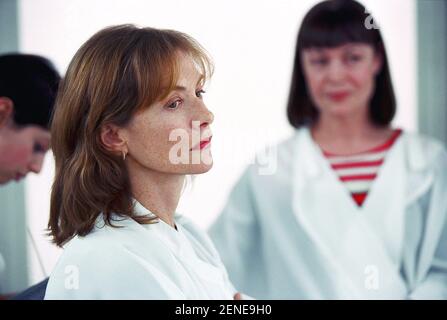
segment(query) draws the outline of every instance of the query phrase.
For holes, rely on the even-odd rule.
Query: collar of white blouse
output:
[[[220,283],[223,281],[221,269],[216,265],[204,257],[209,255],[203,250],[202,246],[188,230],[183,227],[181,223],[176,223],[177,231],[168,224],[159,219],[157,223],[142,225],[140,226],[147,230],[154,230],[163,243],[170,248],[175,255],[181,260],[184,266],[204,280],[214,283]],[[135,199],[134,200],[134,212],[138,215],[156,216]],[[181,215],[177,213],[175,215],[176,221],[181,220]]]
[[[138,216],[158,217],[134,198],[132,199],[134,206],[134,213]],[[179,229],[178,225],[175,221],[179,216],[179,214],[175,212],[174,219],[175,228],[172,227],[161,219],[162,218],[158,218],[157,223],[160,223],[163,227],[164,228],[169,228],[169,230],[177,233]]]

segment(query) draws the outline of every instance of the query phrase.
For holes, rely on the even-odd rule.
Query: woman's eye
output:
[[[359,55],[352,55],[348,56],[348,61],[351,62],[357,62],[361,60],[363,58]]]
[[[206,92],[203,90],[199,90],[196,92],[196,96],[199,98],[202,98],[204,93]]]
[[[177,109],[179,106],[181,102],[180,100],[177,100],[173,102],[168,104],[166,107],[169,109]]]
[[[327,59],[321,58],[319,59],[313,59],[311,60],[311,64],[316,65],[325,65],[327,63]]]
[[[33,151],[34,153],[45,152],[45,151],[44,147],[40,144],[39,143],[35,143],[33,147]]]

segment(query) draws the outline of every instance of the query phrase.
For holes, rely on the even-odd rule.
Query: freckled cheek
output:
[[[190,146],[192,137],[192,133],[191,128],[186,125],[182,123],[182,124],[173,125],[168,128],[166,128],[166,149],[169,153],[169,151],[173,146],[178,145],[180,141],[185,148]]]
[[[191,137],[191,130],[183,123],[177,123],[164,126],[157,129],[156,132],[152,138],[154,148],[151,148],[160,160],[168,160],[172,148],[177,145],[180,141],[185,144],[185,148],[189,146]]]

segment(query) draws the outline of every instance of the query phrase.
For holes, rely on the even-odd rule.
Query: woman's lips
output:
[[[210,142],[210,140],[206,141],[202,141],[200,144],[200,148],[201,150],[208,146]]]
[[[209,137],[209,138],[199,141],[201,142],[190,150],[196,150],[200,149],[201,150],[209,146],[210,142],[211,142],[212,136]]]
[[[199,145],[200,150],[201,150],[207,147],[211,142],[212,136],[210,136],[210,137],[206,139],[201,141]]]
[[[331,100],[336,101],[338,102],[343,100],[347,98],[350,94],[349,92],[345,91],[341,92],[329,93],[328,95]]]

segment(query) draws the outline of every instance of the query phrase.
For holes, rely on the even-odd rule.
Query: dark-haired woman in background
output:
[[[278,145],[278,169],[274,175],[259,175],[256,166],[248,168],[235,187],[223,212],[209,231],[235,285],[254,298],[366,299],[447,298],[447,154],[442,144],[430,138],[405,132],[391,126],[396,106],[384,44],[379,29],[364,27],[368,15],[362,4],[349,0],[333,0],[319,3],[308,12],[299,31],[288,108],[288,119],[297,132],[292,138]]]

